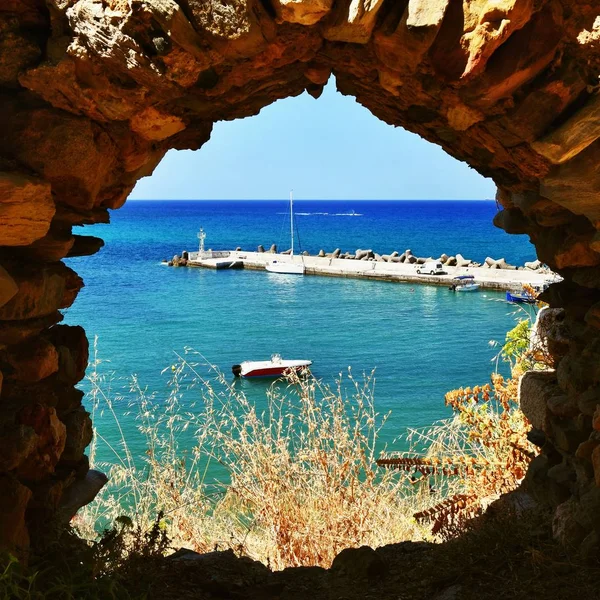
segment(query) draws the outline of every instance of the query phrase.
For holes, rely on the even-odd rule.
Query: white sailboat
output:
[[[294,262],[294,232],[293,209],[293,194],[290,190],[290,225],[291,247],[291,253],[284,259],[273,260],[265,264],[265,269],[270,272],[284,274],[297,274],[301,275],[305,273],[305,268],[303,262],[297,263]]]

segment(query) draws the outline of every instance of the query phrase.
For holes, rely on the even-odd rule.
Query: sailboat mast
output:
[[[291,256],[293,256],[294,252],[294,240],[293,219],[293,192],[291,189],[290,194],[290,224],[291,246]]]

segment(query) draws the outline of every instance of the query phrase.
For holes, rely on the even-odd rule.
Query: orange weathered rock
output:
[[[17,294],[18,290],[18,286],[14,280],[2,266],[0,266],[0,306],[4,305],[12,298]]]
[[[140,113],[135,115],[130,121],[131,129],[140,136],[151,141],[158,141],[163,140],[185,129],[185,123],[178,117],[172,115],[164,114],[152,106]]]
[[[25,246],[44,236],[48,231],[52,219],[55,213],[55,206],[51,196],[51,189],[48,182],[19,173],[11,172],[0,172],[0,246]]]
[[[593,449],[591,456],[591,460],[593,468],[596,487],[600,487],[600,446],[598,446]]]
[[[335,4],[330,18],[328,22],[324,27],[323,35],[327,40],[354,43],[365,44],[370,40],[375,24],[378,12],[383,3],[383,0],[350,0],[346,2],[339,2]]]
[[[56,265],[44,265],[37,269],[30,265],[26,268],[19,269],[11,268],[10,273],[18,287],[18,292],[4,306],[0,307],[0,321],[11,321],[37,318],[52,314],[58,309],[67,307],[72,303],[83,283],[73,270],[62,264]]]
[[[30,382],[37,382],[49,376],[58,371],[59,365],[59,355],[57,350],[53,344],[43,338],[39,337],[8,348],[1,355],[10,370],[6,371],[7,375],[14,379]]]
[[[38,481],[43,479],[53,472],[64,450],[66,441],[66,426],[58,419],[55,409],[38,403],[25,407],[19,414],[19,424],[26,425],[33,429],[37,437],[34,449],[18,467],[16,472],[19,477],[26,481]]]
[[[313,25],[329,13],[333,5],[333,0],[274,0],[274,6],[279,20],[306,25]]]
[[[0,530],[3,534],[0,538],[0,548],[6,551],[17,551],[19,558],[26,562],[29,551],[29,535],[25,520],[25,515],[32,493],[30,489],[20,483],[14,476],[3,474],[0,478]]]

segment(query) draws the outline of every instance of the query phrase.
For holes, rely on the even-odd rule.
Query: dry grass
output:
[[[408,477],[377,469],[375,451],[379,431],[384,421],[374,410],[372,377],[357,382],[350,374],[333,389],[310,377],[290,376],[287,386],[272,386],[267,393],[266,409],[262,412],[218,373],[208,381],[198,374],[188,354],[172,367],[171,394],[163,404],[150,396],[134,381],[139,432],[145,437],[146,457],[135,460],[120,426],[113,400],[106,392],[106,384],[93,368],[90,377],[95,408],[113,417],[112,429],[121,431],[121,443],[112,446],[116,460],[110,468],[110,483],[95,503],[78,513],[76,528],[90,539],[99,523],[113,523],[126,511],[134,525],[150,529],[159,510],[164,514],[162,524],[175,547],[185,546],[200,551],[229,548],[279,569],[291,566],[321,565],[327,567],[343,548],[365,544],[375,547],[400,540],[413,540],[427,538],[427,529],[416,522],[412,515],[431,501],[429,488],[422,488],[418,493],[407,483]],[[208,470],[220,472],[221,485],[208,481]],[[184,397],[191,394],[202,400],[192,407],[185,404]],[[187,447],[193,437],[193,449],[183,454],[183,438]],[[105,440],[100,429],[96,444]],[[129,521],[119,518],[121,526]]]
[[[445,402],[455,412],[452,418],[425,429],[411,432],[414,447],[421,448],[420,452],[384,456],[377,461],[380,466],[412,473],[415,480],[443,491],[441,501],[413,514],[418,523],[431,523],[431,534],[446,539],[454,537],[462,532],[468,520],[482,513],[488,505],[503,494],[516,489],[525,476],[529,464],[540,450],[526,439],[531,424],[520,410],[518,400],[518,380],[526,370],[552,368],[551,358],[543,349],[531,344],[531,321],[523,318],[507,335],[499,357],[511,365],[511,377],[507,379],[496,373],[491,376],[491,383],[471,388],[462,388],[446,393]]]
[[[171,394],[162,402],[147,394],[133,379],[138,426],[146,449],[145,457],[134,458],[105,382],[93,368],[89,377],[95,410],[112,416],[111,430],[120,431],[121,441],[111,446],[116,458],[110,469],[110,483],[96,502],[80,512],[75,526],[90,539],[99,525],[118,522],[121,529],[131,528],[138,538],[156,524],[156,514],[164,515],[159,524],[175,548],[183,546],[199,551],[230,548],[279,570],[291,566],[329,565],[342,548],[364,545],[376,547],[402,540],[446,540],[462,530],[466,521],[479,513],[501,494],[518,486],[537,450],[525,438],[530,425],[517,406],[517,378],[525,365],[537,364],[540,355],[528,347],[530,324],[520,323],[507,337],[502,356],[511,363],[514,377],[506,380],[496,374],[488,384],[447,393],[446,404],[451,406],[455,416],[409,436],[414,452],[402,455],[386,455],[377,459],[378,435],[385,420],[376,413],[373,396],[374,376],[358,381],[350,373],[332,388],[311,377],[290,376],[286,385],[274,385],[268,390],[262,412],[218,372],[207,380],[195,368],[196,353],[185,354],[172,367]],[[101,423],[95,444],[106,443]],[[208,473],[219,473],[219,481],[209,481]]]

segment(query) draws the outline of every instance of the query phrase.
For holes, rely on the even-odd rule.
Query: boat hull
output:
[[[506,292],[506,301],[513,303],[519,303],[534,304],[537,300],[531,296],[523,294],[514,293]]]
[[[253,370],[247,373],[242,373],[240,376],[244,378],[275,378],[283,376],[287,372],[293,371],[298,372],[308,367],[304,366],[300,367],[290,367],[282,368],[278,367],[258,369]]]
[[[274,378],[281,377],[292,371],[298,373],[307,369],[313,362],[309,360],[289,360],[287,361],[274,362],[272,361],[246,361],[232,367],[232,371],[235,376],[246,378]]]
[[[265,269],[270,272],[282,274],[292,274],[303,275],[305,271],[304,265],[290,262],[273,261],[266,264]]]
[[[467,284],[469,285],[457,286],[455,291],[458,292],[474,292],[478,291],[480,285],[476,284]]]

